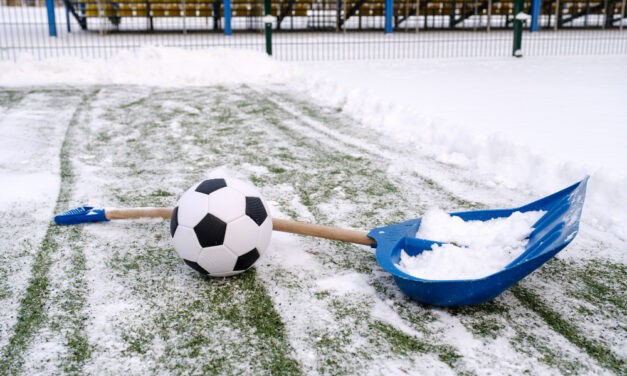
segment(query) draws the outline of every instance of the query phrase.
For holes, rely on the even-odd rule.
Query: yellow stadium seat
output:
[[[165,15],[165,5],[161,4],[155,4],[151,6],[151,16],[156,17],[164,17]]]
[[[181,4],[175,3],[170,3],[172,4],[167,4],[166,9],[166,15],[170,17],[177,17],[181,16]]]
[[[117,11],[117,15],[120,17],[128,17],[133,16],[133,9],[131,5],[127,4],[120,4]]]
[[[211,5],[205,3],[198,5],[198,16],[205,17],[213,16],[212,15],[212,9]]]
[[[138,4],[135,6],[134,15],[140,17],[144,17],[148,15],[147,11],[147,7],[146,4]]]
[[[188,17],[192,17],[197,15],[196,4],[187,4],[186,2],[185,6],[184,15]]]

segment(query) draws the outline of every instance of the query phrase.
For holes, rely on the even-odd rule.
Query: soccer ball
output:
[[[196,184],[181,196],[172,214],[170,230],[177,253],[189,266],[201,273],[216,277],[231,276],[246,271],[259,259],[269,245],[272,231],[272,220],[267,206],[256,189],[250,185],[232,178],[214,178]]]

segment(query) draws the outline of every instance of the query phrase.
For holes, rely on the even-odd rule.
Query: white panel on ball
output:
[[[240,256],[254,249],[257,245],[258,234],[260,230],[258,225],[253,220],[246,216],[245,216],[227,224],[227,226],[224,244],[237,255]]]
[[[245,214],[246,206],[245,196],[240,192],[238,190],[232,189],[227,186],[214,192],[209,195],[209,212],[223,221],[227,223],[240,217]]]
[[[272,234],[272,219],[269,215],[259,228],[259,233],[257,241],[257,245],[256,247],[260,254],[263,254],[269,246]]]
[[[226,179],[227,186],[234,188],[242,193],[246,196],[262,197],[259,191],[255,186],[246,182],[235,179]]]
[[[181,197],[177,205],[178,207],[178,223],[181,225],[192,228],[200,222],[208,212],[209,201],[209,197],[208,195],[191,190],[189,190]]]
[[[214,247],[204,248],[199,255],[197,263],[212,276],[227,276],[240,273],[233,270],[237,261],[237,256],[224,246],[216,246]]]
[[[196,262],[202,249],[197,239],[196,235],[192,229],[185,227],[179,224],[174,235],[173,240],[175,248],[180,257],[187,260],[191,261]]]

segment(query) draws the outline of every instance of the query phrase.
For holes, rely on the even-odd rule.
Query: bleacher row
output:
[[[75,3],[75,8],[82,17],[224,17],[224,5],[222,1],[202,0],[89,0]],[[394,16],[399,17],[406,17],[418,15],[454,15],[470,11],[480,15],[513,15],[514,0],[495,0],[491,1],[467,0],[396,0],[394,6]],[[288,0],[284,1],[272,1],[271,12],[272,16],[289,17],[306,17],[320,11],[337,11],[337,2],[314,0]],[[544,2],[543,10],[554,14],[558,5],[562,15],[582,13],[603,14],[607,8],[600,6],[602,1],[578,0]],[[383,16],[385,12],[385,0],[358,1],[352,0],[340,3],[340,11],[355,16]],[[231,0],[231,17],[260,17],[264,15],[263,0]],[[622,14],[622,1],[613,2],[611,10],[613,14]]]

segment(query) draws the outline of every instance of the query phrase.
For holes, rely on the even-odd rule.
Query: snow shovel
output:
[[[373,229],[368,234],[357,231],[280,219],[273,219],[273,230],[368,245],[376,249],[376,258],[382,268],[391,273],[400,289],[412,298],[420,302],[437,306],[452,306],[478,304],[494,298],[546,262],[571,242],[577,233],[585,196],[587,178],[567,188],[521,207],[509,209],[484,210],[450,213],[466,221],[475,220],[485,221],[496,218],[509,217],[513,212],[542,211],[546,212],[536,223],[523,253],[500,271],[483,278],[468,280],[428,280],[415,277],[405,273],[397,267],[400,261],[400,256],[402,249],[410,256],[415,256],[426,250],[430,250],[432,245],[441,243],[437,241],[415,238],[422,219],[418,218],[396,224]],[[114,220],[118,219],[159,218],[170,219],[172,208],[93,209],[93,207],[83,206],[58,215],[54,219],[57,224],[66,225]]]
[[[367,235],[377,242],[376,257],[381,267],[393,275],[396,282],[402,291],[414,299],[424,303],[439,306],[452,306],[478,304],[494,298],[549,260],[570,243],[578,232],[580,218],[583,207],[588,176],[585,179],[563,190],[523,206],[511,209],[484,210],[450,213],[466,221],[475,220],[485,221],[496,218],[509,217],[513,212],[542,211],[546,212],[536,223],[523,253],[500,271],[480,279],[464,280],[427,280],[414,277],[403,272],[397,267],[402,249],[409,255],[414,256],[426,250],[430,250],[432,245],[440,243],[429,240],[416,238],[415,235],[420,225],[420,218],[389,226],[374,229]]]

